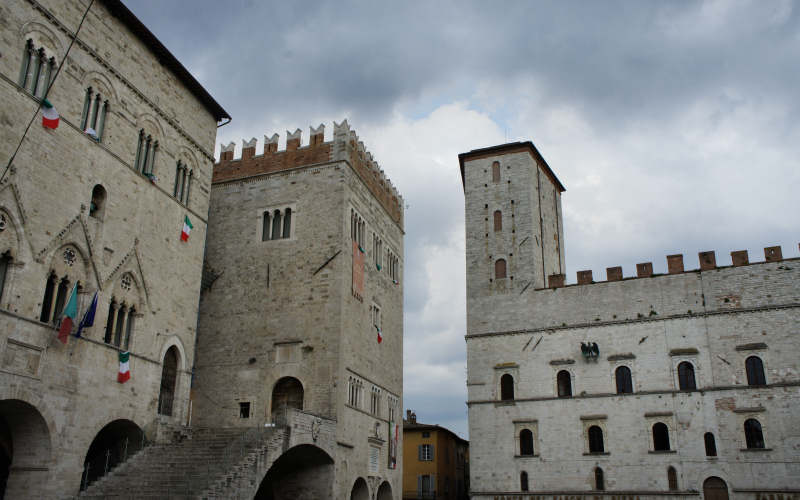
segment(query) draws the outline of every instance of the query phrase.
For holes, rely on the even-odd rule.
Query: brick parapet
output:
[[[731,251],[732,265],[728,266],[718,266],[716,262],[715,251],[698,252],[699,269],[684,269],[683,254],[667,255],[668,275],[702,272],[737,267],[749,266],[771,262],[794,261],[800,260],[800,258],[783,258],[781,246],[764,247],[765,260],[760,262],[750,262],[747,250]],[[594,281],[591,270],[577,271],[576,278],[578,283],[565,284],[565,275],[559,274],[548,276],[549,287],[545,288],[535,288],[531,291],[542,291],[554,288],[571,287],[618,281],[627,281],[642,278],[650,278],[664,275],[653,272],[652,262],[637,263],[637,276],[623,277],[621,266],[610,267],[606,269],[607,273],[607,281]]]
[[[301,146],[301,131],[287,132],[287,148],[281,151],[277,150],[278,134],[266,138],[263,155],[255,155],[256,139],[243,140],[242,156],[238,159],[234,159],[234,143],[222,145],[220,159],[214,166],[212,184],[228,182],[264,174],[268,174],[335,161],[346,161],[388,214],[393,221],[403,228],[403,199],[356,134],[345,120],[340,124],[334,123],[334,134],[333,141],[324,142],[324,126],[311,127],[310,145]]]

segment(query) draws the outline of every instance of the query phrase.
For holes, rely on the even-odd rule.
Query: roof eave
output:
[[[470,157],[489,154],[495,152],[499,153],[509,149],[517,149],[521,147],[527,147],[533,156],[543,165],[546,172],[553,180],[560,192],[566,192],[565,188],[531,140],[530,141],[520,142],[509,143],[473,150],[466,153],[459,153],[459,159],[462,182],[462,187],[465,187],[464,172],[464,161]]]

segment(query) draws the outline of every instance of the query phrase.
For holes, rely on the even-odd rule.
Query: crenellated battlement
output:
[[[747,250],[731,251],[732,266],[717,266],[715,251],[698,252],[699,269],[685,270],[683,256],[682,254],[667,255],[667,274],[671,275],[689,272],[706,271],[723,268],[738,267],[767,262],[778,262],[783,261],[782,250],[781,246],[764,247],[764,262],[750,262]],[[610,282],[657,276],[661,274],[654,274],[652,261],[636,264],[637,275],[625,278],[621,266],[610,267],[606,269],[606,282]],[[566,285],[566,274],[555,274],[548,276],[548,289],[561,288],[567,286],[577,286],[597,283],[602,281],[595,281],[592,270],[577,271],[577,284]]]
[[[309,144],[302,146],[302,131],[298,128],[294,132],[286,131],[286,150],[278,150],[279,134],[275,133],[271,136],[264,136],[264,149],[262,155],[256,155],[257,138],[242,141],[242,152],[240,158],[234,158],[235,144],[221,145],[220,161],[214,165],[212,183],[219,183],[264,174],[268,174],[335,161],[347,161],[359,177],[387,211],[392,219],[403,227],[403,198],[374,158],[345,119],[341,124],[334,123],[333,141],[324,142],[325,125],[321,124],[317,127],[309,127],[310,133]]]

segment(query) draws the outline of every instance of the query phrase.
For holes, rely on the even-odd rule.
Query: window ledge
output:
[[[772,448],[743,448],[739,450],[742,452],[768,452],[773,451]]]
[[[537,453],[535,453],[531,455],[514,455],[514,458],[523,459],[535,458],[539,458],[541,456]]]
[[[610,452],[585,452],[584,451],[583,456],[609,456],[610,454]]]
[[[649,450],[648,453],[651,454],[672,454],[677,453],[677,450]]]
[[[516,404],[514,400],[501,400],[499,401],[495,401],[494,405],[497,407],[498,406],[515,406],[515,404]]]

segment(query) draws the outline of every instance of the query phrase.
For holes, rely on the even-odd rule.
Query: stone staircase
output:
[[[179,499],[253,498],[268,467],[284,450],[288,441],[288,429],[284,427],[194,429],[176,442],[150,445],[93,483],[75,498],[82,499],[96,499],[103,498],[126,499],[160,498]]]

